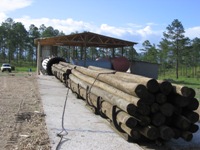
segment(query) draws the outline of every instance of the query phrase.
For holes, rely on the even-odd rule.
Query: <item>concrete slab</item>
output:
[[[126,141],[114,131],[106,120],[92,113],[85,105],[86,105],[84,101],[76,98],[74,94],[73,95],[70,90],[67,99],[66,110],[64,120],[65,127],[68,133],[66,137],[68,139],[64,139],[60,147],[60,150],[119,150],[117,149],[124,150],[142,150],[142,148],[137,144],[130,143]],[[64,103],[66,97],[67,89],[59,80],[52,76],[46,76],[40,75],[42,76],[38,76],[38,80],[40,92],[42,100],[44,111],[46,115],[46,121],[47,127],[49,134],[52,147],[52,150],[55,150],[57,145],[59,142],[60,138],[56,136],[62,129],[61,122],[62,124],[62,115]]]
[[[68,95],[67,100],[66,110],[64,120],[64,125],[68,133],[68,134],[61,144],[60,150],[128,150],[126,149],[133,150],[151,149],[164,150],[200,150],[200,130],[194,134],[193,141],[187,142],[181,139],[177,140],[172,140],[163,146],[159,147],[152,143],[140,143],[140,145],[134,143],[130,143],[126,141],[114,131],[106,120],[92,113],[86,106],[84,101],[76,98],[74,94],[73,95],[70,90]],[[42,100],[44,111],[46,115],[46,122],[52,147],[52,150],[55,150],[60,138],[56,136],[62,129],[61,122],[62,124],[62,115],[64,103],[66,97],[67,89],[62,83],[53,76],[40,75],[38,78],[39,88]],[[197,124],[200,125],[200,123]]]

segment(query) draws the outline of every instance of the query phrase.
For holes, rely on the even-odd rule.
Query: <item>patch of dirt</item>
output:
[[[9,73],[3,72],[5,73],[0,73],[0,146],[2,150],[50,150],[50,144],[45,122],[45,116],[42,106],[37,83],[37,76],[33,73]]]

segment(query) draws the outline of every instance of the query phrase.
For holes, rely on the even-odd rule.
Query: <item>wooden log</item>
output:
[[[191,88],[184,86],[175,84],[171,84],[173,85],[173,90],[174,92],[179,94],[185,97],[192,98],[194,98],[196,94],[195,90]]]
[[[124,81],[119,78],[115,78],[117,77],[113,74],[116,72],[110,71],[112,72],[108,71],[105,72],[101,71],[96,71],[88,69],[89,68],[79,67],[77,65],[76,70],[77,70],[83,74],[91,77],[98,80],[108,84],[109,85],[114,87],[122,91],[134,96],[145,99],[149,101],[154,101],[154,96],[148,92],[146,87],[144,85],[137,83],[136,83],[129,81]]]
[[[72,65],[72,64],[60,61],[60,62],[58,63],[62,65],[70,68],[73,69],[77,66],[76,65]]]
[[[169,95],[172,91],[173,87],[171,83],[167,81],[159,81],[159,86],[161,93],[163,93],[165,95]]]
[[[61,65],[62,64],[54,64],[53,66],[57,68],[58,71],[59,69],[59,72],[67,73],[65,74],[67,75],[71,74],[71,70],[72,70],[70,67]],[[64,62],[63,61],[63,63],[64,63]]]
[[[135,140],[140,138],[141,137],[138,131],[136,131],[133,129],[137,124],[137,120],[131,116],[119,109],[117,109],[117,114],[116,118],[119,125],[122,129],[123,130],[133,138],[135,139]],[[107,102],[103,101],[102,104],[102,108],[101,108],[103,113],[112,121],[112,108],[113,106]],[[96,100],[92,98],[91,100],[94,105],[98,105],[96,104],[97,98],[96,96]],[[85,90],[84,88],[85,91],[85,92],[82,93],[86,93],[86,88]],[[83,88],[81,89],[82,90],[84,89]]]
[[[198,131],[199,130],[199,126],[196,124],[191,124],[191,125],[188,130],[189,132],[194,133]]]
[[[174,106],[181,107],[186,107],[188,104],[189,106],[190,100],[191,102],[190,98],[181,96],[180,94],[174,93],[170,93],[167,97],[168,102],[172,103]]]
[[[157,93],[155,97],[155,99],[158,104],[162,104],[166,102],[167,100],[167,96],[161,93]]]
[[[136,122],[134,121],[137,121],[141,126],[145,126],[149,125],[151,121],[149,117],[141,115],[135,112],[131,114],[135,116],[131,116],[131,118],[130,118],[125,115],[123,115],[123,111],[119,113],[117,117],[119,117],[118,120],[124,120],[120,122],[122,122],[128,126],[129,127],[133,126],[131,127],[133,127]],[[92,91],[91,91],[88,96],[89,98],[89,102],[90,104],[95,106],[96,107],[97,107],[97,103],[96,102],[97,96],[92,93]],[[80,96],[85,98],[86,100],[86,91],[81,91],[85,89],[83,88],[81,88],[80,92]],[[76,91],[78,91],[77,86],[78,87],[76,84],[75,89],[77,89]],[[103,101],[103,104],[105,104],[105,101]],[[73,86],[73,81],[71,81],[72,83]],[[83,85],[81,84],[80,84],[81,86]],[[69,75],[72,76],[74,75]],[[85,87],[87,87],[86,85]]]
[[[190,120],[189,120],[185,117],[181,115],[175,114],[171,117],[174,117],[172,119],[172,123],[174,124],[171,124],[179,129],[184,130],[188,130],[190,128],[191,124]]]
[[[174,133],[174,137],[172,138],[177,139],[181,137],[182,130],[181,132],[181,130],[174,127],[171,127],[171,129],[172,129]]]
[[[150,125],[151,121],[150,117],[149,116],[145,116],[140,114],[136,112],[133,116],[137,119],[139,125],[143,127]]]
[[[150,108],[151,108],[151,113],[155,113],[160,111],[160,105],[157,103],[153,103]]]
[[[72,92],[76,94],[76,98],[80,99],[81,98],[83,97],[80,95],[80,92],[77,84],[76,84],[70,80],[67,82],[69,83],[69,87],[72,91]]]
[[[89,77],[75,70],[72,70],[72,74],[84,81],[90,84],[91,85],[93,85],[102,89],[108,92],[109,93],[117,96],[120,97],[128,102],[132,103],[133,104],[139,108],[139,109],[143,110],[144,115],[148,114],[150,111],[148,110],[150,110],[149,106],[145,105],[142,103],[141,107],[140,105],[137,105],[141,103],[138,103],[141,99],[138,98],[128,94],[111,86],[107,84],[94,79],[95,78]]]
[[[141,134],[139,133],[140,132],[134,129],[132,129],[128,127],[124,124],[120,124],[120,126],[122,129],[123,130],[129,135],[133,138],[135,139],[133,140],[137,140],[141,138]]]
[[[189,110],[197,110],[199,106],[199,101],[195,98],[191,98],[189,102],[189,103],[185,108]]]
[[[152,114],[151,119],[151,123],[156,126],[158,127],[164,124],[166,120],[166,118],[162,113],[158,112],[154,114]]]
[[[142,135],[151,140],[156,140],[159,136],[159,130],[155,127],[151,125],[151,126],[142,127],[138,127],[138,130]]]
[[[136,107],[137,111],[138,112],[143,115],[149,115],[151,111],[150,106],[149,106],[144,103],[139,103],[143,101],[139,101],[138,104],[137,109]]]
[[[155,113],[160,112],[167,117],[173,116],[172,115],[174,111],[174,106],[170,103],[165,103],[161,105],[157,104],[159,103],[155,103],[151,105],[151,113]]]
[[[135,114],[136,110],[136,106],[133,104],[125,100],[124,99],[114,95],[104,90],[94,86],[93,85],[90,92],[96,95],[101,97],[105,100],[109,102],[113,105],[119,106],[118,107],[126,112],[131,115]],[[91,85],[83,81],[79,78],[77,77],[72,74],[70,74],[70,78],[74,83],[79,84],[86,89],[86,88],[91,86]]]
[[[168,117],[172,116],[174,112],[174,106],[170,103],[165,103],[161,105],[160,106],[160,112],[164,115]]]
[[[177,114],[181,115],[183,111],[183,107],[179,107],[174,105],[174,113]]]
[[[181,96],[182,95],[175,95],[174,98],[173,102],[176,106],[181,107],[186,107],[190,102],[190,98]]]
[[[193,137],[193,134],[191,132],[187,131],[183,131],[181,134],[181,137],[186,141],[191,141]]]
[[[120,123],[124,124],[128,127],[130,128],[134,128],[137,124],[137,122],[136,118],[135,118],[131,116],[125,112],[121,110],[118,108],[117,107],[115,114],[116,112],[116,118]],[[112,120],[113,114],[112,109],[113,111],[113,105],[108,102],[104,101],[102,103],[102,112]]]
[[[157,81],[157,80],[150,78],[149,78],[142,76],[128,73],[120,72],[116,72],[115,75],[129,80],[130,81],[137,83],[139,83],[145,85],[150,92],[155,93],[159,91],[159,85]]]
[[[101,71],[99,72],[106,71],[112,71],[117,72],[114,70],[105,68],[94,66],[90,66],[92,65],[88,66],[88,70],[89,69],[96,71]]]
[[[181,90],[183,96],[191,98],[194,98],[196,94],[195,90],[191,88],[185,87],[184,86]]]
[[[159,130],[160,136],[163,140],[168,141],[174,137],[175,135],[174,131],[172,131],[174,130],[169,127],[165,125],[161,126],[160,125]]]
[[[125,132],[125,133],[121,132],[117,130],[112,122],[110,122],[111,126],[113,128],[114,131],[120,135],[125,140],[129,142],[137,142],[140,139],[140,135],[139,134],[137,134],[139,137],[137,138],[137,135],[136,138],[132,137]],[[138,138],[139,138],[139,139]]]
[[[65,74],[66,76],[65,71],[63,71],[61,66],[58,64],[54,64],[51,66],[52,72],[56,78],[57,77],[60,81],[64,82],[65,80]]]
[[[197,112],[189,111],[185,111],[181,114],[183,115],[189,120],[190,120],[191,123],[197,123],[195,122],[199,121],[199,114]]]

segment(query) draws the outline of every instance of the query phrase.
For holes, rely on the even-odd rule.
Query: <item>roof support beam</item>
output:
[[[41,65],[40,60],[41,62],[40,58],[41,48],[40,42],[38,40],[37,47],[37,75],[41,74],[40,73]]]

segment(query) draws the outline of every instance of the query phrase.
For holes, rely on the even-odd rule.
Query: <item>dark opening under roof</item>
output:
[[[133,46],[138,43],[134,42],[128,41],[115,38],[102,35],[90,32],[82,32],[84,33],[71,34],[69,35],[52,37],[42,38],[35,39],[34,42],[37,45],[39,41],[40,45],[44,45],[61,46],[74,46],[93,47],[98,47],[113,48],[131,46]]]

